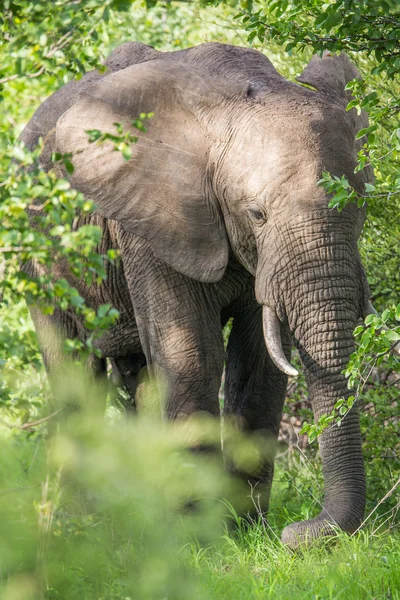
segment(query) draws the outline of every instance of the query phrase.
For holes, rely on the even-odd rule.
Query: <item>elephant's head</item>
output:
[[[316,417],[331,411],[336,401],[349,393],[342,372],[354,347],[352,332],[368,301],[368,288],[356,246],[365,213],[350,204],[341,213],[328,209],[328,197],[317,183],[325,169],[335,175],[346,175],[357,190],[362,191],[367,174],[354,174],[357,150],[355,135],[365,125],[364,116],[344,110],[348,101],[344,85],[358,74],[346,56],[314,58],[299,79],[316,89],[310,89],[284,80],[263,55],[251,50],[208,44],[185,52],[169,55],[113,73],[93,85],[57,122],[57,150],[77,153],[72,184],[93,199],[102,215],[121,221],[125,228],[149,240],[154,253],[179,271],[203,282],[215,282],[223,276],[230,248],[242,264],[255,275],[257,300],[263,305],[266,345],[276,365],[287,374],[296,374],[283,352],[280,337],[281,322],[289,326],[300,352]],[[292,544],[306,535],[313,537],[325,532],[328,519],[347,531],[354,531],[363,519],[365,487],[357,411],[352,410],[342,424],[322,434],[320,443],[325,479],[325,503],[321,515],[312,521],[294,524],[284,532],[284,539]],[[155,115],[133,149],[132,159],[126,161],[107,144],[88,144],[86,130],[94,129],[115,134],[115,122],[137,133],[130,124],[141,112]]]

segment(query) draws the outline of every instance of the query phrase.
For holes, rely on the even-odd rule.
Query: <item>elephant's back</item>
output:
[[[207,74],[232,80],[241,83],[247,83],[257,88],[262,87],[269,87],[274,81],[281,82],[285,81],[265,55],[254,49],[213,42],[208,42],[181,51],[169,52],[164,54],[165,59],[195,66],[204,70]]]

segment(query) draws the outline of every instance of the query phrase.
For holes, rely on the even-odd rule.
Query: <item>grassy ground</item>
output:
[[[308,550],[294,554],[280,544],[281,529],[290,521],[311,516],[318,510],[317,497],[321,498],[319,469],[314,459],[309,461],[285,454],[279,459],[272,499],[270,521],[247,527],[239,520],[228,530],[221,516],[232,513],[223,500],[232,490],[230,483],[210,460],[187,454],[181,449],[188,432],[148,420],[125,422],[103,421],[92,414],[71,418],[69,424],[49,443],[39,434],[14,433],[0,443],[0,476],[2,481],[0,497],[0,596],[2,600],[65,599],[127,600],[266,599],[400,598],[400,536],[392,519],[381,527],[385,520],[383,504],[377,518],[355,537],[339,535],[334,542],[324,542]],[[197,510],[181,511],[190,498],[198,498]]]
[[[353,539],[342,535],[334,544],[326,544],[298,555],[293,555],[262,527],[256,526],[246,534],[227,538],[219,551],[212,549],[198,551],[196,558],[204,587],[205,597],[227,599],[233,598],[252,599],[278,598],[282,600],[348,598],[356,599],[379,598],[400,598],[400,537],[383,535],[374,537],[365,532]]]

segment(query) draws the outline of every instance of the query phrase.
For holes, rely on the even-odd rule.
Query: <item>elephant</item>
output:
[[[68,266],[60,261],[53,265],[54,275],[68,278],[93,308],[108,301],[120,311],[120,321],[97,341],[104,358],[93,361],[93,370],[104,374],[105,358],[110,358],[134,397],[139,370],[146,364],[152,374],[162,374],[167,388],[165,414],[168,419],[185,419],[202,411],[219,418],[218,393],[225,361],[226,369],[224,416],[233,420],[242,431],[257,435],[275,448],[289,377],[299,374],[290,363],[292,344],[297,347],[304,371],[315,418],[331,412],[337,400],[350,395],[343,372],[354,348],[353,331],[357,321],[370,311],[368,284],[357,248],[366,210],[350,203],[340,212],[328,208],[329,197],[318,183],[323,171],[346,177],[359,194],[373,177],[370,167],[354,173],[361,141],[355,137],[367,124],[367,116],[345,108],[351,97],[344,86],[360,74],[346,54],[314,56],[295,84],[279,74],[266,56],[256,50],[209,42],[184,50],[163,53],[139,43],[129,42],[115,49],[106,62],[107,72],[89,72],[79,81],[70,81],[42,104],[22,133],[21,140],[31,149],[44,137],[43,168],[50,169],[52,152],[73,153],[74,172],[68,176],[72,186],[94,201],[97,210],[89,217],[77,217],[77,225],[88,222],[99,225],[104,233],[99,251],[117,247],[121,254],[121,266],[107,265],[107,279],[102,285],[89,287],[68,272]],[[318,517],[288,525],[282,533],[282,541],[292,547],[333,533],[336,528],[353,533],[363,521],[366,489],[358,411],[354,406],[339,427],[330,427],[319,438],[324,480],[324,504]],[[30,306],[47,368],[50,373],[60,359],[48,333],[55,325],[63,336],[86,338],[84,325],[72,312],[56,310],[51,317]],[[115,134],[115,122],[137,135],[131,122],[142,113],[155,113],[126,160],[110,143],[88,143],[88,129]],[[274,449],[250,472],[236,468],[237,476],[261,490],[261,507],[266,511],[273,474]],[[225,352],[221,329],[230,318],[234,320]]]

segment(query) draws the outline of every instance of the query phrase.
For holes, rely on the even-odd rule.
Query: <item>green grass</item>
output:
[[[219,550],[211,549],[200,549],[196,556],[196,561],[207,598],[227,598],[260,599],[275,598],[292,600],[295,598],[310,599],[352,598],[356,599],[377,598],[400,598],[400,537],[387,535],[372,537],[363,532],[354,539],[341,534],[335,542],[294,555],[268,535],[267,531],[260,526],[255,526],[250,532],[238,538],[227,537]]]
[[[210,458],[188,454],[184,449],[189,430],[148,419],[112,422],[87,411],[71,417],[49,444],[40,434],[14,434],[0,441],[0,599],[5,600],[67,599],[125,600],[286,599],[400,599],[400,534],[394,530],[371,535],[384,516],[354,537],[341,534],[332,542],[322,542],[308,550],[294,554],[279,542],[281,530],[291,520],[308,517],[319,510],[314,496],[320,493],[320,475],[318,467],[310,474],[313,461],[305,468],[300,461],[287,465],[284,455],[279,462],[272,496],[270,521],[247,527],[237,518],[236,528],[227,528],[224,515],[232,513],[223,498],[235,491],[217,464],[210,464]],[[196,436],[205,427],[211,437],[212,429],[203,423],[191,427],[189,435]],[[192,498],[198,498],[195,510],[183,510]]]

